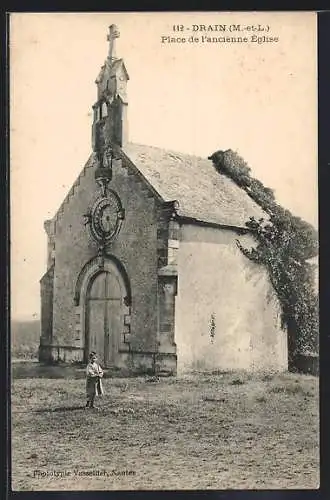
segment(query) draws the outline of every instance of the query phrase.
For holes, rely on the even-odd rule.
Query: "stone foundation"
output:
[[[176,375],[177,371],[177,356],[173,353],[134,352],[119,351],[118,362],[115,367],[102,367],[123,376],[145,374],[159,374]],[[39,350],[39,361],[46,363],[86,363],[84,348],[71,346],[62,346],[40,345]]]
[[[84,362],[84,349],[80,347],[66,346],[39,345],[39,361],[47,363],[61,362],[68,363],[76,362],[80,363]]]

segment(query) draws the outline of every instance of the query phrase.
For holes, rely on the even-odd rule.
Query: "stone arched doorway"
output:
[[[100,362],[105,367],[117,367],[119,360],[120,352],[127,351],[128,347],[130,328],[130,291],[129,282],[125,270],[117,261],[110,258],[100,259],[96,258],[86,264],[77,281],[75,302],[77,307],[77,314],[80,318],[81,332],[84,345],[84,357],[86,362],[90,351],[96,351]]]
[[[96,351],[101,362],[106,366],[115,366],[117,359],[122,331],[123,317],[123,300],[126,294],[122,288],[117,273],[106,271],[102,271],[92,277],[89,284],[86,296],[85,312],[86,316],[85,339],[86,352]]]

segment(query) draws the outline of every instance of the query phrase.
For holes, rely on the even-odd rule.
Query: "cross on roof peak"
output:
[[[118,27],[114,24],[113,24],[109,26],[109,32],[107,36],[107,41],[109,41],[109,54],[108,56],[110,60],[116,59],[116,39],[120,37],[120,33]]]

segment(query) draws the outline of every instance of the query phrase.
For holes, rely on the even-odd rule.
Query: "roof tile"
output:
[[[250,198],[246,192],[235,184],[231,179],[215,170],[211,160],[151,146],[129,143],[122,149],[126,155],[165,201],[179,200],[179,215],[194,218],[204,222],[209,222],[238,227],[245,227],[245,223],[252,215],[256,218],[268,218],[261,208]]]

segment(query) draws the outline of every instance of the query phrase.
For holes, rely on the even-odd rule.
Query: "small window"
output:
[[[106,102],[103,102],[102,105],[102,117],[106,117],[108,114],[107,106]]]

